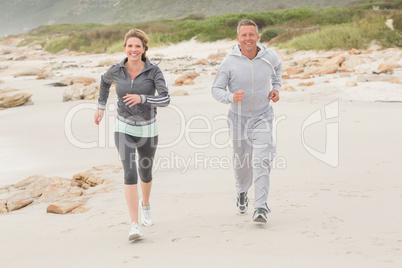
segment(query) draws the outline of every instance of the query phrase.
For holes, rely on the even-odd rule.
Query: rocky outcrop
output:
[[[182,85],[193,85],[194,83],[194,79],[199,76],[201,75],[195,72],[189,72],[191,73],[184,74],[176,79],[175,81],[175,85],[181,86]]]
[[[87,202],[90,198],[86,197],[81,197],[83,198],[76,198],[66,199],[52,203],[47,208],[47,213],[64,214],[69,213],[78,208],[86,204]]]
[[[290,67],[284,70],[285,71],[286,71],[289,76],[294,75],[296,75],[304,72],[304,69],[300,68],[292,67]]]
[[[208,62],[208,60],[206,59],[202,59],[198,60],[198,61],[193,64],[195,65],[201,65],[209,63]]]
[[[66,88],[63,94],[63,102],[81,100],[85,99],[86,100],[94,100],[98,98],[99,94],[99,86],[95,84],[92,84],[88,86],[78,83],[76,83]]]
[[[27,76],[35,76],[39,75],[42,71],[42,69],[38,67],[34,66],[28,66],[24,68],[21,68],[23,69],[17,71],[14,75],[14,77]]]
[[[394,64],[391,62],[383,62],[385,63],[381,63],[378,67],[378,73],[393,73],[394,69]]]
[[[209,60],[220,61],[224,59],[227,54],[226,52],[216,52],[218,53],[214,53],[208,56],[208,58]]]
[[[33,95],[25,92],[21,92],[15,89],[11,90],[1,90],[0,88],[0,110],[2,109],[9,108],[26,105],[33,105],[33,102],[31,98],[32,96]]]
[[[87,86],[96,82],[96,79],[87,77],[77,77],[71,76],[73,77],[64,78],[66,79],[61,80],[61,83],[69,85],[80,84]]]
[[[30,204],[34,201],[34,198],[30,196],[28,192],[22,191],[24,192],[19,192],[8,199],[6,202],[7,211],[12,211],[17,210],[26,206]]]
[[[393,74],[396,68],[402,67],[400,63],[399,63],[402,57],[402,50],[392,48],[384,50],[379,50],[379,48],[373,44],[368,50],[362,50],[352,49],[348,51],[330,52],[332,51],[318,53],[318,56],[311,56],[311,54],[307,54],[308,56],[294,60],[292,55],[288,55],[284,57],[282,77],[284,79],[297,79],[303,77],[297,76],[301,73],[312,76],[319,76],[340,73],[352,73],[356,75],[388,74]]]
[[[43,70],[37,75],[36,79],[46,79],[54,77],[54,75],[52,71],[47,70]]]
[[[75,175],[70,179],[59,177],[47,177],[39,175],[31,176],[15,184],[4,186],[0,188],[0,213],[5,213],[13,211],[32,205],[39,203],[50,203],[47,207],[47,212],[62,214],[73,212],[78,213],[87,211],[89,208],[76,209],[82,206],[95,194],[100,194],[109,192],[113,187],[108,179],[104,177],[105,171],[117,173],[121,171],[121,167],[111,166],[99,166]],[[105,185],[102,187],[97,187],[100,185]]]
[[[291,92],[296,91],[293,87],[289,85],[284,85],[286,86],[282,86],[280,89],[280,91],[287,91]]]
[[[303,83],[299,83],[298,86],[311,86],[315,84],[315,82],[314,81],[310,81],[310,82]]]

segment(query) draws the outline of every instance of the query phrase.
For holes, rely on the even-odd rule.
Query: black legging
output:
[[[115,143],[117,148],[123,165],[124,171],[124,183],[128,185],[133,185],[137,184],[138,180],[136,159],[135,158],[136,148],[138,151],[139,158],[138,162],[139,168],[139,174],[142,182],[148,183],[152,181],[152,170],[154,157],[158,141],[158,136],[152,137],[138,137],[123,133],[119,132],[115,132]]]

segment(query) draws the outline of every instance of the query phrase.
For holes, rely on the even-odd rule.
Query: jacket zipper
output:
[[[253,101],[254,85],[254,75],[253,60],[251,60],[251,67],[252,81],[251,96],[250,108],[249,113],[249,117],[251,117],[252,113]]]

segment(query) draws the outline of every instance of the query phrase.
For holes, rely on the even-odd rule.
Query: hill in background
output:
[[[209,16],[233,13],[260,11],[302,6],[325,7],[334,5],[334,1],[330,0],[283,0],[279,2],[274,0],[255,0],[251,2],[231,0],[155,0],[151,1],[135,0],[2,0],[0,3],[0,36],[23,33],[36,28],[41,25],[47,25],[67,23],[88,23],[88,22],[105,24],[128,23],[134,23],[152,21],[173,18],[183,18],[191,14],[201,14],[208,17]],[[360,2],[367,2],[363,0],[336,0],[336,6],[345,6]]]

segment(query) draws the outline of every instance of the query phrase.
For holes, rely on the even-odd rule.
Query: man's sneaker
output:
[[[144,226],[149,226],[153,225],[153,223],[151,211],[150,205],[146,206],[143,206],[142,203],[142,198],[139,202],[139,206],[141,213],[141,221]]]
[[[238,193],[237,198],[237,205],[238,211],[242,214],[246,212],[248,208],[248,201],[247,192],[242,192],[244,193]]]
[[[253,217],[253,221],[255,222],[266,223],[267,221],[267,215],[268,211],[266,209],[262,208],[257,208],[254,213]]]
[[[128,239],[130,241],[134,241],[142,238],[143,237],[143,233],[138,223],[134,222],[133,222],[130,227],[130,229]]]

